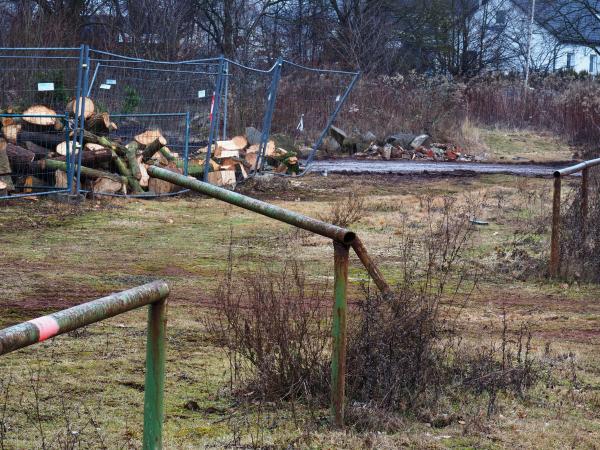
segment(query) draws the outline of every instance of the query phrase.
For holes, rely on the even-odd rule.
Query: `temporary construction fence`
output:
[[[145,60],[92,49],[83,45],[78,48],[0,48],[0,113],[16,115],[26,112],[27,107],[38,104],[48,106],[60,114],[67,109],[71,160],[67,161],[74,177],[68,177],[69,189],[75,194],[92,190],[82,175],[81,149],[85,144],[83,124],[87,96],[94,100],[96,112],[110,112],[111,118],[119,119],[118,130],[110,135],[123,139],[131,139],[134,131],[157,130],[166,138],[170,151],[176,154],[175,161],[168,161],[173,169],[206,181],[212,166],[210,162],[218,141],[245,134],[249,126],[258,132],[259,155],[253,167],[247,167],[249,176],[259,171],[274,169],[266,164],[265,151],[272,134],[285,135],[296,149],[303,148],[297,155],[306,167],[310,164],[323,138],[335,120],[358,77],[359,73],[308,68],[280,58],[268,70],[250,67],[222,57],[173,62]],[[18,194],[39,195],[57,186],[41,186]],[[144,195],[169,195],[174,193],[149,190]],[[13,193],[0,191],[0,198],[9,197]],[[50,159],[54,160],[53,147],[48,145]],[[14,177],[18,175],[10,171],[3,176]],[[42,178],[51,181],[51,177],[45,174]]]

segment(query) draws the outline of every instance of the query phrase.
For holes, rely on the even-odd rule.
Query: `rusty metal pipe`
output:
[[[164,420],[164,398],[165,366],[166,356],[165,351],[167,316],[167,300],[163,299],[150,305],[148,315],[148,328],[146,350],[146,366],[144,400],[144,423],[143,450],[157,450],[162,448],[162,427]]]
[[[391,290],[380,271],[369,255],[365,247],[359,237],[356,236],[351,245],[357,255],[378,288],[384,295],[390,294]]]
[[[315,233],[345,244],[351,244],[355,237],[355,233],[349,230],[311,218],[307,216],[225,189],[151,165],[147,170],[149,175],[204,194],[223,201],[266,216]]]
[[[346,361],[347,333],[347,325],[346,321],[347,311],[347,292],[349,257],[349,246],[345,244],[334,241],[334,306],[332,328],[331,395],[331,412],[333,421],[336,426],[341,428],[344,424]]]
[[[168,285],[163,281],[156,281],[67,309],[4,329],[0,331],[0,355],[2,355],[47,339],[114,316],[133,309],[159,301],[167,297],[169,293]]]

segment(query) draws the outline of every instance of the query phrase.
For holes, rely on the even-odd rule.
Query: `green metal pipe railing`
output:
[[[164,414],[165,346],[168,286],[164,281],[155,281],[147,284],[60,311],[0,330],[0,355],[8,353],[74,330],[144,306],[149,305],[144,406],[144,424],[143,449],[148,450],[162,448],[162,429]]]
[[[331,396],[331,406],[333,422],[338,426],[343,426],[344,416],[345,380],[346,370],[346,321],[349,248],[353,248],[369,274],[378,288],[386,297],[392,291],[379,270],[368,254],[366,249],[355,233],[347,229],[320,221],[298,213],[234,192],[155,166],[150,166],[147,170],[149,175],[198,192],[223,201],[332,239],[334,246],[334,308],[332,332],[333,345],[332,349],[331,380],[332,389]]]

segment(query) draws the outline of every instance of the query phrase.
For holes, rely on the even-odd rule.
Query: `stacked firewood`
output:
[[[148,130],[133,137],[129,142],[110,136],[119,129],[107,112],[97,112],[92,100],[86,97],[84,113],[81,122],[83,126],[83,148],[79,148],[78,138],[81,130],[65,131],[66,124],[64,119],[50,116],[58,116],[55,111],[43,105],[35,105],[21,111],[19,117],[3,117],[2,122],[2,137],[0,141],[0,178],[6,192],[22,191],[31,192],[42,186],[66,187],[68,182],[67,169],[67,156],[73,161],[81,161],[81,175],[84,189],[99,193],[143,194],[147,192],[158,194],[176,191],[176,186],[148,176],[146,169],[149,164],[159,164],[182,174],[183,162],[178,160],[178,155],[170,151],[160,129]],[[74,117],[76,105],[71,101],[66,108]],[[9,108],[6,113],[15,113]]]
[[[212,184],[227,186],[234,186],[237,181],[247,178],[249,173],[257,169],[260,164],[260,143],[252,143],[251,137],[240,135],[228,140],[216,141],[211,153],[211,166],[212,170],[208,175],[208,181]],[[264,151],[265,162],[264,166],[274,170],[279,173],[299,173],[298,157],[294,151],[278,147],[276,138],[267,141]],[[205,159],[207,150],[206,146],[197,152]]]

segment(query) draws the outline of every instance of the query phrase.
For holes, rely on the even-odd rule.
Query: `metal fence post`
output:
[[[549,273],[551,277],[557,277],[559,272],[560,262],[560,213],[561,191],[561,176],[559,175],[554,178],[553,204],[552,219],[551,244],[550,267]]]
[[[345,384],[346,366],[346,327],[347,293],[349,251],[349,246],[334,240],[334,303],[332,333],[333,342],[331,368],[331,413],[334,424],[339,427],[343,427],[344,423]]]
[[[227,139],[227,133],[228,111],[228,96],[229,74],[229,62],[225,60],[224,71],[224,94],[223,99],[224,97],[223,108],[223,125],[222,138],[223,140]]]
[[[70,156],[74,174],[75,168],[75,154],[77,147],[78,137],[77,130],[79,129],[79,125],[81,102],[82,87],[83,81],[82,79],[83,75],[83,70],[85,62],[85,46],[81,44],[80,49],[77,71],[77,76],[75,96],[75,110],[73,128],[73,135]],[[72,190],[70,194],[78,194],[78,190]]]
[[[330,116],[327,123],[325,127],[322,131],[319,137],[315,143],[306,163],[307,167],[311,163],[317,150],[321,145],[330,128],[337,117],[341,109],[354,87],[360,77],[360,72],[357,72],[348,86],[346,90],[340,99],[337,103],[336,107]]]
[[[190,124],[190,112],[188,111],[185,116],[185,127],[184,150],[184,159],[183,163],[184,175],[187,176],[188,174],[188,169],[189,147]]]
[[[97,63],[91,80],[89,83],[86,96],[87,95],[89,98],[91,95],[91,91],[95,83],[99,69],[101,65],[100,63]]]
[[[273,77],[269,88],[269,92],[267,98],[267,106],[263,120],[263,122],[259,152],[259,156],[256,163],[255,171],[259,171],[259,165],[261,170],[264,168],[266,147],[269,136],[276,99],[278,85],[280,79],[283,62],[283,58],[279,57],[274,67]]]
[[[75,151],[77,152],[77,163],[76,186],[75,194],[79,194],[81,189],[81,171],[82,157],[84,142],[84,131],[85,109],[85,98],[82,94],[79,107],[80,111],[80,128],[79,132],[78,143],[75,147]],[[90,49],[88,45],[84,45],[84,62],[82,68],[84,72],[82,77],[83,83],[82,92],[87,94],[88,88],[88,83],[90,63]]]
[[[70,138],[69,113],[67,110],[64,114],[65,128],[65,135],[66,151],[65,162],[67,166],[67,192],[71,193],[73,186],[73,175],[74,177],[73,165],[71,159]]]
[[[210,165],[212,146],[215,139],[215,134],[218,138],[219,121],[219,110],[223,73],[223,69],[225,58],[221,56],[218,70],[218,74],[215,89],[213,94],[214,96],[214,100],[212,106],[209,134],[209,141],[208,143],[204,169],[203,180],[207,183]]]
[[[144,397],[144,419],[143,446],[144,450],[162,449],[162,429],[164,418],[164,394],[165,372],[165,351],[167,312],[167,301],[164,299],[149,306],[147,339],[146,358],[145,392]]]

